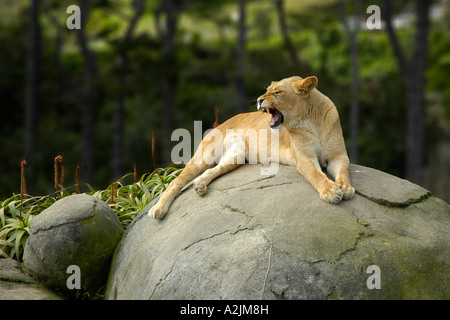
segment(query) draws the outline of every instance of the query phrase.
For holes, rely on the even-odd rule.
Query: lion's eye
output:
[[[275,94],[278,95],[282,94],[284,92],[280,91],[275,91]]]

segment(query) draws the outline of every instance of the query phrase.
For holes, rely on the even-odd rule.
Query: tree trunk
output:
[[[116,59],[116,66],[118,70],[117,81],[118,92],[116,98],[114,109],[113,121],[112,162],[111,161],[113,179],[120,178],[122,174],[123,162],[123,150],[124,142],[123,144],[124,126],[124,105],[125,95],[123,88],[125,84],[124,77],[125,69],[127,65],[127,58],[128,42],[131,37],[133,32],[142,13],[144,4],[144,0],[134,0],[134,14],[130,21],[129,25],[123,39],[123,43],[118,50],[118,55]]]
[[[236,113],[243,113],[246,107],[245,88],[245,75],[246,37],[246,0],[239,0],[239,13],[238,30],[237,53],[237,66],[235,82],[236,96]]]
[[[405,55],[400,46],[396,35],[392,25],[392,18],[390,2],[385,0],[384,7],[386,27],[405,85],[406,91],[407,113],[406,152],[405,151],[406,174],[406,178],[420,185],[423,181],[425,141],[425,127],[424,123],[425,109],[425,79],[426,63],[428,51],[429,11],[430,3],[426,0],[418,0],[416,11],[417,24],[414,39],[414,45],[412,57],[410,61],[407,60]]]
[[[417,27],[415,37],[415,46],[412,60],[409,69],[412,74],[409,78],[412,82],[407,86],[408,106],[408,120],[407,143],[408,152],[406,160],[407,172],[407,176],[410,180],[419,184],[423,184],[424,172],[425,134],[425,80],[426,64],[428,56],[428,37],[430,21],[429,12],[430,2],[426,0],[420,0],[417,4]]]
[[[351,95],[350,110],[350,158],[352,162],[356,164],[359,163],[359,145],[358,141],[359,135],[359,68],[358,49],[356,35],[356,31],[350,35],[350,40],[352,63]]]
[[[350,26],[346,17],[345,10],[345,2],[341,0],[340,4],[341,8],[341,20],[342,20],[349,40],[351,60],[351,89],[350,112],[350,150],[349,154],[351,162],[355,164],[359,162],[359,146],[358,142],[359,132],[359,66],[358,49],[357,34],[359,30],[359,20],[362,10],[362,2],[357,0],[355,2],[356,8],[355,17],[359,17],[353,21],[354,25]]]
[[[112,178],[115,180],[121,177],[122,173],[123,159],[123,139],[124,131],[123,127],[124,123],[124,95],[121,91],[124,84],[123,77],[120,73],[117,77],[117,84],[119,93],[117,95],[114,107],[113,121],[112,146],[112,157],[111,161],[112,171]],[[124,62],[125,58],[122,53],[118,55],[116,64],[118,68],[122,70],[125,64]]]
[[[163,77],[161,86],[163,101],[163,122],[162,124],[164,136],[169,138],[174,127],[173,112],[175,84],[177,80],[177,75],[175,66],[177,62],[174,47],[175,36],[178,19],[178,7],[174,0],[164,0],[162,7],[155,12],[155,20],[157,28],[162,44],[162,58],[165,69],[165,73]],[[161,140],[162,149],[163,149],[162,155],[170,154],[170,141],[166,138]],[[164,31],[160,24],[160,15],[161,11],[166,13]]]
[[[423,181],[424,158],[423,160],[425,139],[424,117],[425,113],[424,108],[424,92],[423,83],[415,77],[420,77],[420,75],[412,75],[410,80],[406,80],[407,100],[407,120],[406,149],[406,178],[415,183],[421,184]]]
[[[76,31],[79,45],[84,59],[85,71],[84,85],[82,89],[82,140],[83,148],[82,152],[83,176],[85,182],[92,183],[94,176],[94,159],[93,155],[94,137],[94,118],[95,114],[94,91],[93,85],[97,72],[95,57],[94,53],[90,49],[87,42],[85,31],[86,22],[88,15],[88,5],[87,0],[80,0],[81,20],[81,29]]]
[[[38,112],[38,98],[40,55],[40,44],[41,30],[39,22],[39,13],[38,0],[33,0],[31,4],[30,11],[29,40],[29,45],[27,54],[26,69],[25,107],[25,132],[24,155],[25,158],[33,158],[34,156],[37,118]]]

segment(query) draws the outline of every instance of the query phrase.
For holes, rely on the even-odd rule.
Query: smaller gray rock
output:
[[[18,261],[11,259],[0,259],[0,300],[59,300],[62,298],[39,284],[34,280],[24,274]]]
[[[123,232],[123,228],[117,216],[105,202],[88,195],[73,195],[59,200],[33,219],[31,226],[31,232],[26,244],[24,254],[25,269],[49,287],[59,291],[66,292],[70,290],[67,286],[67,279],[71,276],[73,271],[68,273],[68,267],[74,265],[80,268],[81,287],[90,291],[95,291],[104,285],[108,274],[111,258],[117,244]]]

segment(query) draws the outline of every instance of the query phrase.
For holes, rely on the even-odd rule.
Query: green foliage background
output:
[[[153,131],[159,144],[170,139],[162,130],[163,106],[160,84],[165,75],[174,70],[177,74],[174,96],[174,127],[193,130],[194,120],[203,120],[203,130],[213,127],[215,107],[219,107],[219,122],[234,115],[237,35],[237,1],[186,1],[180,14],[175,41],[175,63],[168,64],[155,27],[154,12],[161,4],[160,0],[147,1],[136,29],[129,42],[124,44],[122,39],[132,13],[132,0],[96,0],[89,1],[90,11],[86,29],[90,48],[96,53],[98,76],[94,84],[97,97],[95,111],[95,179],[91,186],[104,189],[114,180],[111,174],[113,115],[116,93],[126,93],[124,123],[123,175],[131,171],[135,163],[140,173],[152,171],[151,143]],[[84,79],[83,60],[74,31],[65,28],[67,6],[77,2],[45,0],[40,15],[42,29],[39,104],[35,154],[27,160],[26,179],[30,194],[47,194],[53,191],[53,158],[59,154],[63,155],[66,172],[66,185],[74,185],[75,167],[80,162],[82,150],[81,137],[82,107],[76,97]],[[402,81],[385,31],[362,31],[358,33],[360,68],[360,164],[376,168],[400,176],[404,176],[405,126],[405,96]],[[339,109],[345,138],[349,131],[350,63],[349,43],[339,15],[337,1],[309,1],[287,0],[286,15],[291,39],[310,72],[319,78],[319,89],[331,98]],[[0,198],[7,198],[20,192],[20,162],[23,158],[24,130],[24,97],[30,1],[21,0],[4,0],[0,5],[0,93],[3,117],[0,129]],[[264,92],[270,81],[293,75],[308,76],[293,66],[283,43],[272,0],[248,1],[245,85],[248,112],[255,110],[254,99]],[[427,162],[432,155],[433,147],[450,137],[450,89],[448,73],[450,69],[450,21],[448,12],[439,20],[434,20],[430,31],[427,88],[431,111],[427,110]],[[125,68],[116,67],[117,52],[125,45],[128,51],[128,59]],[[404,47],[411,46],[413,26],[398,31]],[[157,149],[157,167],[170,165],[169,151]],[[401,11],[409,1],[395,1],[396,12]],[[115,79],[121,74],[126,82],[119,88]],[[370,4],[382,5],[377,1],[365,1],[364,9]],[[60,33],[61,51],[57,51],[58,29]],[[59,30],[51,21],[52,16],[61,24]],[[346,14],[351,15],[354,9],[349,3]]]

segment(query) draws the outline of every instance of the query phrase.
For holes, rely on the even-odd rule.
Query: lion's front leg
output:
[[[342,199],[344,195],[339,185],[327,178],[327,177],[322,171],[317,161],[306,156],[297,157],[297,168],[311,185],[319,192],[321,198],[326,201],[330,203],[335,204],[339,203]]]
[[[158,220],[162,219],[165,216],[169,209],[171,204],[178,195],[182,188],[195,178],[204,172],[209,166],[209,165],[203,162],[200,164],[195,164],[192,158],[191,160],[186,166],[178,177],[174,179],[166,190],[162,194],[160,198],[156,204],[149,210],[148,215]]]
[[[182,188],[184,183],[180,184],[177,180],[181,180],[177,177],[162,194],[160,198],[156,204],[149,209],[148,215],[158,220],[162,219],[168,211],[171,204]]]
[[[343,193],[343,200],[347,200],[353,198],[355,191],[354,187],[352,187],[350,177],[350,173],[349,169],[350,163],[347,155],[342,155],[330,161],[327,168],[328,173],[335,179],[336,184],[338,184],[341,189]]]
[[[167,212],[169,207],[167,203],[162,202],[158,202],[149,210],[148,215],[152,217],[157,220],[159,220],[163,218]]]

